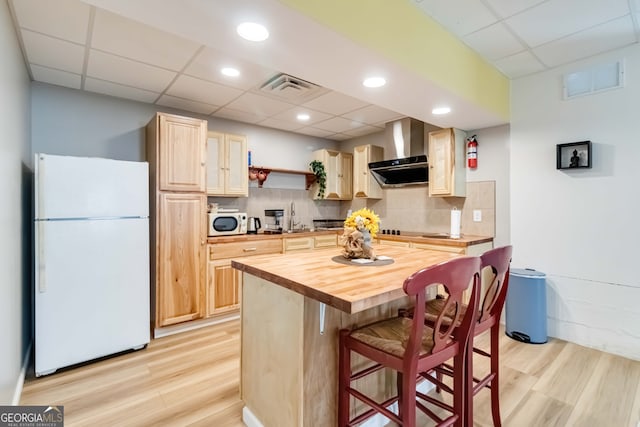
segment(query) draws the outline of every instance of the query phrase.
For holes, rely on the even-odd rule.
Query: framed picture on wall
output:
[[[582,142],[577,142],[562,144],[557,144],[556,149],[557,164],[556,169],[570,169],[591,168],[592,164],[591,147],[591,141],[580,141]]]

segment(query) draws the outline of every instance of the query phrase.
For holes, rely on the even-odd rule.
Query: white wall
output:
[[[549,335],[640,360],[640,281],[637,270],[640,200],[638,185],[640,181],[638,127],[640,91],[640,47],[636,46],[512,82],[511,161],[511,237],[514,247],[513,267],[533,267],[547,274]],[[623,58],[626,62],[626,84],[624,88],[566,101],[562,100],[562,74],[580,69],[589,64],[607,62]],[[555,144],[591,140],[593,144],[593,166],[591,170],[556,171]]]
[[[20,385],[20,371],[29,340],[31,328],[30,321],[30,223],[31,210],[30,205],[30,182],[29,174],[31,167],[29,124],[30,117],[29,106],[29,79],[19,47],[6,1],[0,1],[0,55],[2,59],[0,70],[0,124],[2,135],[0,139],[0,193],[2,197],[0,209],[0,278],[0,405],[11,404],[16,390]]]

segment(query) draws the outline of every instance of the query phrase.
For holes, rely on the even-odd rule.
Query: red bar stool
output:
[[[479,273],[480,260],[476,257],[464,257],[455,259],[418,271],[404,281],[403,289],[407,295],[415,298],[415,317],[409,318],[400,316],[384,320],[352,330],[342,329],[339,336],[339,369],[338,426],[343,427],[359,424],[378,412],[402,427],[414,427],[416,423],[416,407],[442,426],[463,425],[465,399],[463,393],[470,388],[471,378],[465,378],[465,351],[479,310],[467,310],[463,318],[461,311],[463,291],[472,286],[470,306],[479,307]],[[454,383],[453,392],[453,406],[416,391],[421,372],[426,372],[453,358]],[[351,382],[383,369],[388,368],[397,371],[397,395],[379,402],[352,387]],[[425,325],[425,288],[442,284],[449,293],[433,329]],[[351,373],[351,352],[355,352],[374,362],[374,365],[355,373]],[[368,405],[369,409],[350,420],[350,402],[352,396]],[[444,419],[439,417],[416,398],[448,410],[453,413]],[[453,313],[453,322],[449,321],[449,327],[444,327],[445,313]],[[398,401],[398,414],[393,413],[388,407]]]
[[[501,420],[499,404],[499,339],[500,319],[508,288],[510,262],[512,254],[512,246],[503,246],[485,252],[481,257],[481,285],[483,292],[476,325],[472,332],[472,337],[469,341],[470,347],[474,353],[490,358],[490,372],[484,377],[480,379],[473,376],[473,358],[471,351],[468,360],[467,375],[473,379],[471,392],[466,394],[471,397],[465,405],[472,426],[473,416],[473,396],[486,387],[491,390],[491,405],[493,422],[495,427],[501,426]],[[427,301],[425,321],[426,325],[435,325],[446,305],[444,298],[438,298]],[[480,335],[490,328],[490,353],[473,346],[473,337]],[[437,379],[441,381],[443,375],[455,375],[454,368],[450,365],[444,364],[435,370]],[[446,326],[452,324],[461,325],[460,321],[454,321],[452,312],[449,308],[442,323]],[[466,311],[467,307],[463,304],[462,311]]]

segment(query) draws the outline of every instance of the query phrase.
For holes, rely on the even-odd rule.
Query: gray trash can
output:
[[[511,269],[510,273],[509,284],[506,301],[506,335],[521,342],[539,344],[546,343],[548,338],[547,331],[546,286],[546,274],[532,269]]]

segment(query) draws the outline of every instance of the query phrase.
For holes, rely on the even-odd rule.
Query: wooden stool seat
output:
[[[388,319],[353,330],[349,336],[354,339],[397,357],[403,357],[405,352],[412,326],[412,320],[402,317]],[[433,332],[431,328],[425,327],[422,334],[422,344],[420,348],[419,355],[424,355],[430,353],[434,345]]]

